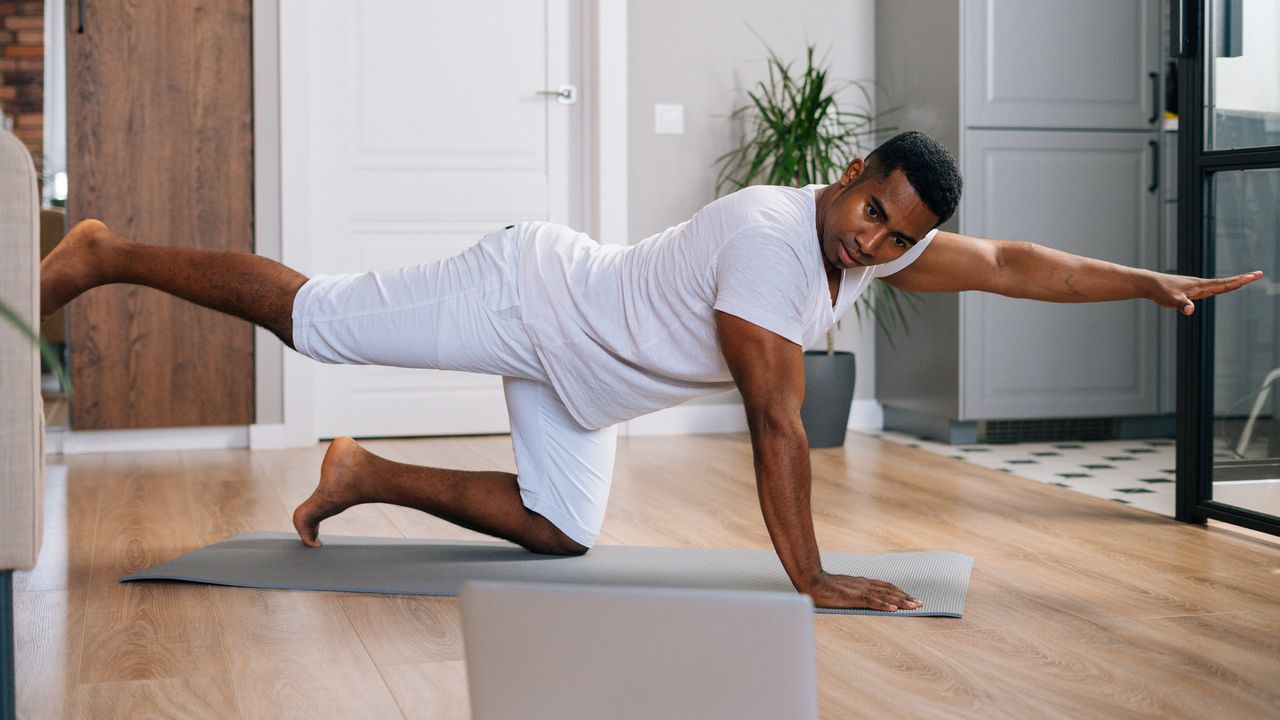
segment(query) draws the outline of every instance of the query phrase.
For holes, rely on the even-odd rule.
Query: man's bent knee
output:
[[[535,553],[559,556],[582,556],[588,552],[589,548],[581,545],[570,539],[566,539],[564,542],[547,544],[539,547],[529,547],[528,549]]]
[[[533,531],[526,537],[525,542],[520,543],[527,549],[534,553],[562,556],[581,556],[588,552],[590,548],[575,541],[542,515],[529,511]]]
[[[541,538],[525,545],[526,549],[536,553],[560,556],[581,556],[588,552],[589,548],[578,543],[557,530],[556,534],[560,537]]]

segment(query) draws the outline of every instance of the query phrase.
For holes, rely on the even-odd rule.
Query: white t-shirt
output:
[[[751,186],[708,204],[687,221],[630,246],[600,245],[586,235],[557,224],[524,223],[518,281],[523,320],[552,383],[574,418],[587,429],[597,429],[734,386],[717,339],[716,309],[756,324],[806,348],[819,341],[874,279],[891,274],[915,261],[937,233],[933,230],[902,257],[888,264],[845,270],[834,310],[816,230],[816,193],[822,186],[797,187]]]

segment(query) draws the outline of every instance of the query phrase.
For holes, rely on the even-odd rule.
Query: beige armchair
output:
[[[12,718],[15,714],[16,697],[13,619],[13,571],[30,569],[35,563],[41,545],[41,523],[43,511],[44,427],[38,349],[9,322],[0,318],[0,718]],[[39,327],[38,253],[39,249],[39,207],[36,177],[29,151],[11,134],[0,130],[0,300],[31,328]]]

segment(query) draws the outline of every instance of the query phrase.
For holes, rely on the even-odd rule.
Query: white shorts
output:
[[[597,537],[604,517],[612,476],[616,446],[616,427],[588,431],[574,420],[549,381],[521,319],[517,278],[520,231],[514,227],[485,236],[477,245],[450,259],[387,271],[311,277],[294,298],[293,315],[293,344],[299,353],[323,363],[362,364],[468,371],[502,376],[521,495],[527,508],[544,516],[575,542],[590,547]]]

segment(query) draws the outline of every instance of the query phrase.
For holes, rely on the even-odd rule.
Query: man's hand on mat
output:
[[[808,592],[816,606],[828,608],[864,608],[891,612],[899,609],[912,610],[919,608],[924,604],[890,583],[861,577],[833,574],[823,572]]]
[[[1154,275],[1154,286],[1150,292],[1150,299],[1163,307],[1175,309],[1185,315],[1191,315],[1195,308],[1193,301],[1232,291],[1259,279],[1264,275],[1260,270],[1231,277],[1202,279],[1193,277],[1159,274]]]

